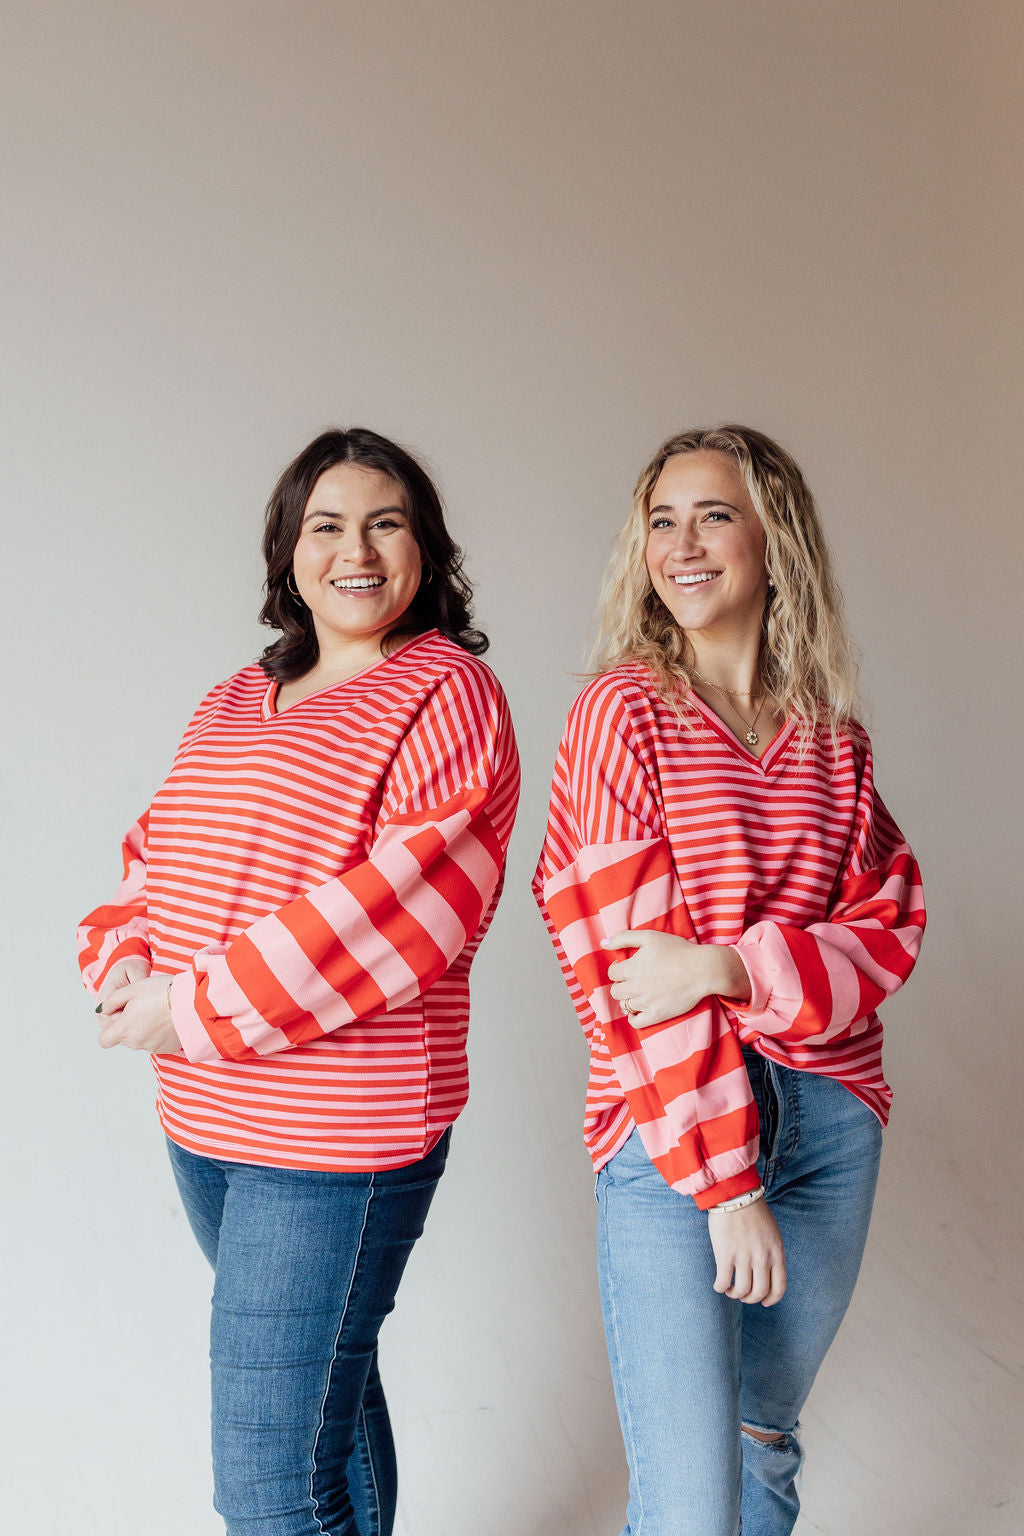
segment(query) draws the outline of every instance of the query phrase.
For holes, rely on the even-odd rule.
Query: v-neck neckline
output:
[[[270,681],[260,705],[260,718],[263,723],[269,723],[284,717],[308,703],[321,699],[325,695],[365,678],[371,673],[393,661],[427,638],[436,634],[436,628],[411,637],[394,651],[348,677],[329,684],[296,700],[282,710],[275,708],[280,683],[275,679]]]
[[[707,702],[691,688],[687,700],[692,703],[709,727],[717,735],[747,763],[767,776],[777,767],[789,744],[796,727],[796,720],[791,717],[785,721],[771,741],[760,758],[732,731]]]

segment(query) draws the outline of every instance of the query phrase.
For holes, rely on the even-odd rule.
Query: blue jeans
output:
[[[338,1173],[274,1168],[198,1157],[169,1141],[172,1166],[190,1225],[215,1272],[211,1334],[212,1411],[215,1502],[230,1536],[390,1536],[395,1512],[397,1479],[389,1417],[377,1367],[377,1339],[446,1162],[449,1131],[423,1160],[393,1171]]]
[[[850,1300],[862,1258],[877,1177],[882,1131],[873,1113],[838,1081],[775,1065],[746,1050],[744,1054],[761,1120],[760,1172],[785,1245],[789,1287],[773,1308],[745,1304],[713,1292],[715,1270],[706,1213],[667,1186],[650,1162],[636,1131],[598,1175],[598,1248],[602,1304],[615,1393],[631,1475],[626,1536],[789,1536],[800,1508],[796,1485],[802,1459],[797,1418]],[[783,1436],[768,1444],[742,1431],[741,1425]]]

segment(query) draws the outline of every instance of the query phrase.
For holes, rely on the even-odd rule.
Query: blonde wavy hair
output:
[[[860,711],[857,664],[830,555],[814,499],[795,460],[779,445],[757,430],[730,423],[716,428],[682,432],[667,438],[640,474],[634,493],[632,515],[617,538],[602,584],[598,632],[590,663],[596,674],[633,660],[649,668],[661,696],[681,713],[692,684],[693,655],[685,634],[654,590],[646,565],[650,496],[667,460],[677,455],[708,450],[730,455],[738,464],[766,538],[766,566],[771,585],[762,622],[760,681],[788,717],[795,716],[806,741],[820,724],[828,728],[834,740],[838,729],[856,719]]]

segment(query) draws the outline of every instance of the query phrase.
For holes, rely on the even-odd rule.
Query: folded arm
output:
[[[127,832],[122,844],[123,878],[110,903],[100,906],[84,918],[78,928],[78,958],[84,986],[95,995],[104,992],[111,981],[134,980],[147,974],[151,963],[146,897],[146,842],[148,827],[148,811]]]
[[[813,1044],[861,1032],[878,1006],[907,980],[919,953],[926,921],[920,873],[913,855],[880,799],[874,793],[868,771],[862,789],[853,849],[831,900],[826,920],[802,928],[775,922],[760,922],[748,928],[734,946],[750,978],[750,1000],[730,1003],[744,1035],[762,1035],[777,1040]]]
[[[738,1041],[720,1005],[706,998],[687,1011],[640,1033],[633,1025],[608,973],[619,952],[607,948],[607,941],[624,929],[654,931],[692,939],[693,930],[676,874],[649,765],[622,698],[607,684],[584,692],[570,716],[556,767],[548,835],[533,887],[570,985],[574,979],[585,1000],[584,1026],[603,1035],[619,1082],[648,1153],[668,1183],[706,1207],[757,1187],[758,1120]]]
[[[395,1008],[426,991],[461,953],[484,919],[500,879],[518,791],[518,764],[506,708],[497,688],[486,706],[452,680],[445,680],[424,705],[404,738],[387,781],[375,839],[364,861],[254,922],[229,943],[201,950],[171,985],[171,1015],[186,1056],[193,1061],[258,1059],[321,1037],[353,1021]]]

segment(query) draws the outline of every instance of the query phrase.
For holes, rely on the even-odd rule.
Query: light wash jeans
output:
[[[789,1288],[773,1308],[745,1304],[713,1292],[715,1269],[706,1214],[670,1188],[652,1166],[636,1131],[598,1175],[598,1249],[602,1304],[613,1380],[630,1472],[627,1536],[789,1536],[799,1511],[797,1483],[802,1457],[797,1418],[849,1303],[860,1266],[877,1178],[882,1131],[874,1114],[838,1081],[777,1066],[746,1050],[744,1054],[761,1120],[760,1172],[785,1243]],[[770,1445],[741,1432],[741,1424],[785,1435]]]
[[[197,1156],[169,1141],[171,1162],[189,1222],[215,1273],[211,1334],[212,1412],[215,1502],[230,1536],[391,1536],[398,1482],[389,1418],[377,1368],[377,1339],[445,1164],[450,1132],[446,1132],[427,1156],[411,1166],[380,1172],[331,1173],[248,1165]]]

